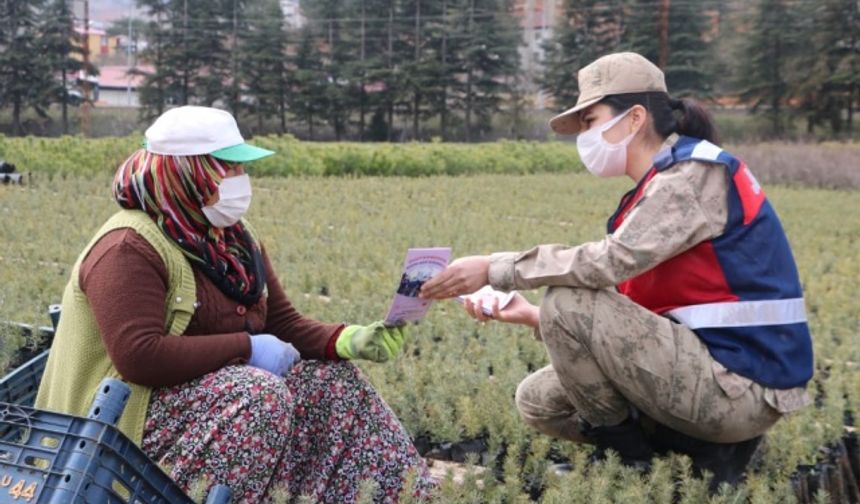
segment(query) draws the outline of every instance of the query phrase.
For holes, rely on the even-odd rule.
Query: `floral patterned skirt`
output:
[[[396,502],[409,472],[414,474],[413,496],[427,496],[434,486],[424,463],[398,419],[356,366],[347,362],[301,361],[285,379],[249,366],[229,366],[184,384],[153,390],[142,442],[143,450],[169,472],[182,488],[205,488],[218,483],[230,485],[236,502],[250,503],[273,502],[293,502],[304,495],[316,502],[351,503],[359,497],[359,488],[374,485],[374,502]]]

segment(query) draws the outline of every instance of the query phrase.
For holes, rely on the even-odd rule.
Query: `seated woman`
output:
[[[621,53],[604,56],[577,72],[580,94],[576,106],[552,119],[549,125],[560,134],[576,134],[579,154],[588,171],[602,177],[626,175],[637,184],[623,196],[603,239],[574,246],[541,245],[524,252],[467,257],[453,262],[448,269],[423,286],[422,297],[440,299],[470,293],[487,284],[501,290],[549,288],[539,308],[518,295],[503,311],[493,306],[492,319],[531,326],[546,346],[551,364],[529,376],[517,388],[516,405],[525,422],[549,435],[614,449],[625,463],[645,468],[655,452],[672,450],[690,454],[696,470],[714,473],[712,485],[738,481],[761,436],[783,416],[809,403],[804,387],[813,374],[812,347],[797,270],[780,220],[745,163],[716,145],[716,131],[707,114],[694,102],[669,98],[662,71],[637,53]],[[466,309],[477,320],[487,320],[480,305],[466,303]]]
[[[367,326],[322,323],[302,316],[291,304],[257,235],[242,217],[251,203],[251,186],[243,164],[274,153],[245,143],[231,114],[214,108],[186,106],[164,112],[146,132],[146,147],[132,154],[117,170],[112,196],[122,208],[104,224],[78,258],[63,296],[62,315],[36,403],[41,408],[82,416],[103,377],[119,377],[130,383],[132,394],[118,427],[185,488],[198,481],[229,484],[236,502],[265,503],[275,495],[309,496],[320,502],[354,502],[361,482],[370,478],[377,484],[376,501],[395,502],[409,470],[417,473],[416,494],[426,493],[432,486],[424,463],[397,418],[350,359],[389,360],[400,351],[406,328],[387,328],[378,322]]]

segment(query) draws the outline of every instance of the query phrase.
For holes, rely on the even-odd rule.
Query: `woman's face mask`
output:
[[[611,177],[623,175],[626,171],[627,153],[627,147],[637,132],[632,133],[618,143],[614,144],[608,142],[604,137],[604,133],[613,127],[627,115],[631,109],[629,109],[623,113],[601,125],[593,127],[579,134],[577,138],[577,148],[580,158],[586,167],[592,174],[602,177]]]
[[[236,224],[247,211],[251,201],[251,189],[250,180],[247,174],[224,178],[218,186],[219,200],[213,204],[202,207],[203,213],[212,225],[219,228],[224,228]]]

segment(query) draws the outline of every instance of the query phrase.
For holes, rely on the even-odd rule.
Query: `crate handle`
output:
[[[115,427],[121,417],[130,395],[130,390],[129,386],[120,380],[112,378],[104,378],[100,384],[95,398],[88,414],[88,418],[101,421],[109,424]]]
[[[52,304],[48,306],[48,312],[54,331],[56,332],[60,317],[62,306],[59,304]]]

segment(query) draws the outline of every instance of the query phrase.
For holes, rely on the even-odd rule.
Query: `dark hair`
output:
[[[663,92],[642,92],[611,95],[603,99],[598,103],[603,103],[611,107],[616,114],[623,112],[635,105],[641,105],[649,112],[653,119],[654,132],[663,139],[674,133],[704,139],[716,144],[719,144],[719,132],[709,112],[697,101],[689,98],[675,99]]]

